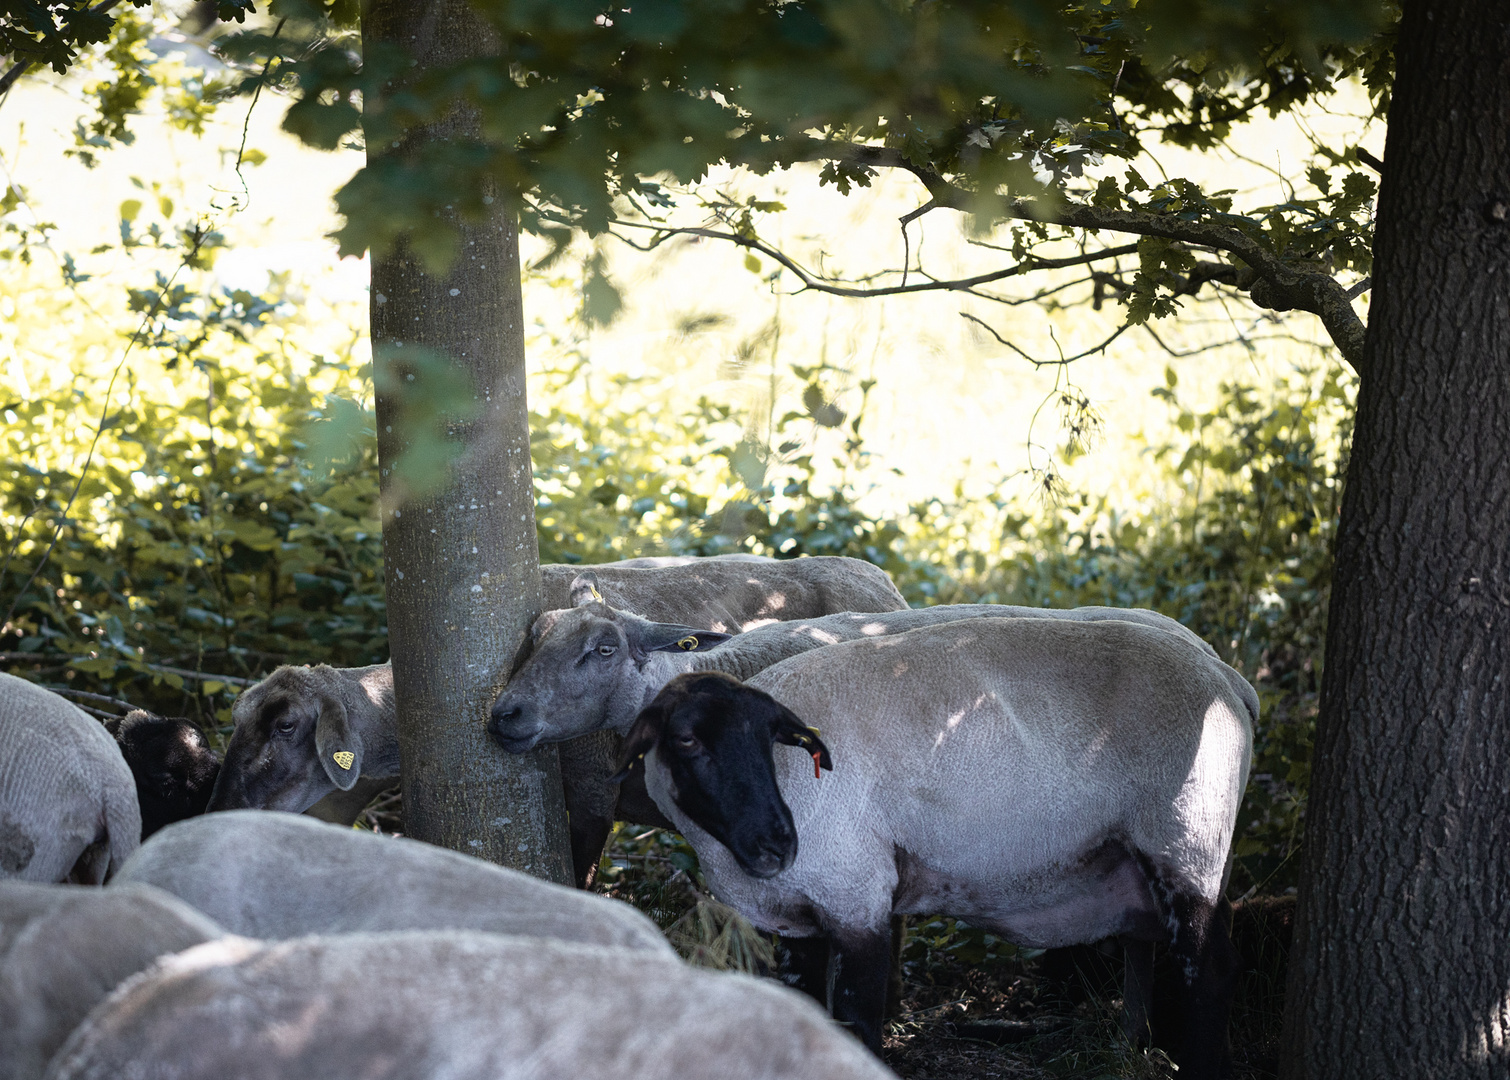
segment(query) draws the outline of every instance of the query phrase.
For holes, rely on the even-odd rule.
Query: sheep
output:
[[[359,781],[399,778],[397,726],[389,665],[352,669],[283,667],[239,696],[232,710],[235,726],[209,809],[263,808],[301,812],[332,791],[349,789]],[[607,565],[588,570],[556,565],[543,566],[545,607],[555,610],[599,597],[648,616],[704,624],[714,638],[779,618],[804,618],[841,610],[887,611],[905,608],[905,602],[883,570],[854,559],[818,557],[777,562],[725,558],[660,568]],[[614,820],[628,820],[669,828],[652,802],[633,784],[627,792],[608,782],[617,754],[617,738],[605,734],[560,748],[576,882],[584,886],[592,877]]]
[[[0,877],[50,883],[72,878],[88,884],[99,884],[123,863],[140,842],[141,821],[132,775],[112,738],[99,723],[58,695],[10,674],[0,674]]]
[[[1153,942],[1165,941],[1182,968],[1177,1009],[1186,1029],[1171,1047],[1185,1077],[1220,1076],[1236,964],[1221,914],[1228,850],[1250,763],[1255,704],[1234,670],[1163,631],[1129,622],[977,619],[815,649],[765,669],[745,684],[721,673],[684,674],[668,684],[639,716],[624,743],[623,763],[642,761],[648,792],[695,849],[710,888],[761,929],[817,939],[806,962],[820,964],[825,940],[834,960],[832,1012],[878,1050],[888,966],[888,921],[895,914],[934,913],[959,917],[1025,946],[1051,948],[1118,935],[1130,942],[1126,1023],[1131,1033],[1146,1032]],[[773,741],[802,748],[773,757]]]
[[[119,1077],[169,1076],[182,1080],[286,1080],[292,1076],[334,1080],[405,1080],[419,1076],[452,1080],[549,1080],[553,1078],[622,1076],[654,1080],[881,1080],[892,1075],[847,1034],[836,1029],[813,1003],[775,985],[745,976],[697,971],[667,957],[559,942],[471,933],[410,933],[317,936],[275,944],[228,937],[165,959],[117,989],[75,1031],[50,1064],[46,1080],[115,1080]]]
[[[1077,621],[1122,620],[1157,627],[1214,658],[1212,647],[1177,621],[1149,610],[1100,607],[1053,609],[998,605],[952,605],[874,613],[842,613],[766,625],[732,638],[675,624],[655,623],[600,601],[566,611],[545,613],[534,623],[532,651],[494,704],[488,728],[493,739],[510,752],[524,753],[538,744],[576,738],[605,729],[625,735],[639,712],[674,675],[692,671],[719,671],[744,679],[790,656],[835,642],[897,634],[916,628],[974,618],[997,617],[1055,618]]]
[[[304,816],[249,811],[209,814],[167,827],[142,846],[111,883],[150,883],[180,898],[235,934],[278,940],[307,934],[414,929],[462,929],[532,936],[670,954],[670,947],[654,924],[627,904],[562,886],[422,842],[334,826]]]
[[[149,966],[158,956],[188,948],[224,934],[216,924],[175,897],[146,885],[92,889],[17,881],[0,881],[0,1018],[0,1077],[4,1080],[40,1080],[49,1059],[88,1012],[120,982]]]
[[[115,739],[132,774],[141,815],[143,840],[168,824],[204,813],[221,766],[218,756],[211,750],[198,726],[186,718],[162,718],[144,710],[133,710],[123,717],[105,720],[105,728]]]

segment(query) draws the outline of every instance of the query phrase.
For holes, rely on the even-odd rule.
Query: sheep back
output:
[[[304,816],[253,810],[218,812],[168,826],[145,843],[120,872],[115,881],[149,883],[178,896],[235,934],[279,940],[309,934],[369,931],[454,929],[525,935],[672,954],[656,925],[627,904],[560,886],[465,855],[406,838],[388,837],[323,823]]]
[[[50,1058],[94,1006],[122,981],[149,966],[157,957],[197,945],[224,933],[212,921],[171,895],[149,886],[135,885],[105,890],[0,880],[0,1018],[0,1076],[8,1080],[38,1080]]]
[[[229,937],[168,959],[120,988],[79,1027],[51,1064],[47,1080],[113,1080],[150,1061],[153,1074],[188,1080],[281,1080],[293,1076],[338,1080],[405,1080],[417,1076],[461,1080],[622,1076],[656,1080],[722,1080],[726,1077],[843,1080],[876,1080],[891,1075],[850,1036],[836,1028],[813,1003],[792,991],[743,976],[698,972],[667,957],[553,941],[451,932],[344,935],[267,944]]]

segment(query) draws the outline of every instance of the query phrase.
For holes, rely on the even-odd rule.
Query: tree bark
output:
[[[1510,7],[1496,0],[1407,1],[1400,31],[1375,245],[1375,282],[1339,536],[1295,942],[1289,973],[1282,1074],[1287,1080],[1397,1077],[1488,1078],[1510,1076],[1510,605]]]
[[[541,599],[526,399],[522,306],[516,223],[502,211],[481,224],[463,224],[459,255],[446,278],[434,277],[403,249],[372,261],[371,332],[378,386],[377,413],[390,654],[393,662],[406,827],[410,836],[561,882],[571,882],[571,867],[561,783],[554,747],[516,757],[491,744],[483,726]],[[364,40],[398,42],[416,58],[415,73],[489,50],[492,35],[463,0],[372,0],[364,14]],[[395,468],[403,453],[437,437],[418,422],[409,394],[434,375],[436,362],[467,381],[466,401],[442,418],[454,460],[437,487],[418,488]],[[375,153],[421,154],[447,139],[475,131],[475,116],[459,107],[448,118]]]

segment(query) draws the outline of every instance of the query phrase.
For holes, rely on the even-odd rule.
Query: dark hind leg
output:
[[[891,936],[887,925],[874,930],[844,930],[831,935],[833,952],[832,1013],[835,1020],[851,1029],[866,1046],[879,1056],[881,1052],[887,991],[891,970]]]
[[[810,996],[827,1010],[828,1006],[830,946],[828,938],[823,936],[803,938],[781,938],[782,954],[778,960],[778,978],[785,984]]]
[[[890,963],[885,1010],[885,1016],[889,1018],[897,1016],[901,1010],[901,1000],[904,989],[902,971],[902,955],[905,948],[908,923],[906,915],[892,915],[891,920],[891,942]]]
[[[1154,942],[1128,938],[1123,939],[1124,962],[1124,981],[1122,1026],[1125,1036],[1133,1047],[1142,1048],[1150,1045],[1153,990]]]
[[[1230,906],[1224,898],[1216,903],[1177,893],[1169,900],[1176,931],[1168,950],[1173,969],[1171,980],[1175,1022],[1168,1047],[1183,1080],[1222,1080],[1230,1075],[1232,1066],[1227,1036],[1229,1012],[1239,972],[1238,957],[1229,937]]]

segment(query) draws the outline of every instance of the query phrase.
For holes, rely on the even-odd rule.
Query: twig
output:
[[[165,665],[160,665],[147,663],[142,666],[154,672],[175,675],[186,678],[191,678],[201,681],[217,681],[236,686],[245,687],[256,685],[258,680],[248,679],[209,672],[204,672]]]
[[[1044,361],[1035,358],[1011,342],[1003,338],[985,321],[969,313],[961,311],[960,315],[967,320],[977,324],[982,327],[1001,344],[1015,352],[1036,367],[1053,366],[1062,367],[1082,358],[1105,350],[1112,342],[1129,328],[1131,324],[1124,324],[1099,344],[1069,357],[1061,356],[1059,360]]]
[[[259,680],[245,678],[210,672],[199,671],[175,666],[132,661],[138,666],[152,672],[190,678],[199,681],[217,681],[240,687],[255,686]],[[47,653],[10,651],[0,653],[0,660],[17,661],[64,660],[65,662],[81,659],[73,654],[58,652]],[[131,708],[137,707],[121,701]],[[117,699],[105,699],[113,702]]]
[[[46,689],[63,696],[80,700],[119,707],[129,712],[139,707],[131,703],[104,695],[64,687],[52,686],[47,686]]]

